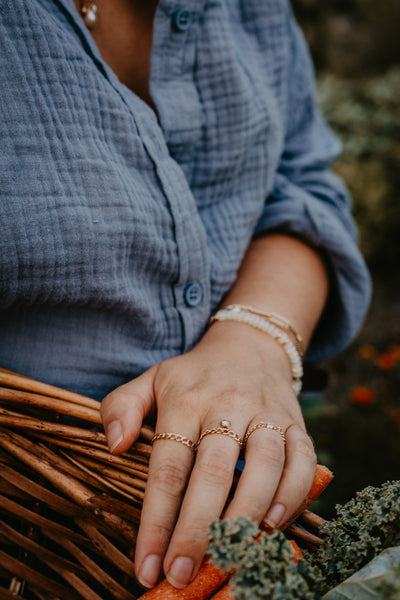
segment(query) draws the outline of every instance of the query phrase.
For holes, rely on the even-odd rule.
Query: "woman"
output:
[[[305,428],[297,398],[301,351],[307,348],[307,360],[320,360],[341,349],[354,336],[369,302],[369,278],[356,246],[347,192],[328,168],[340,148],[320,116],[315,102],[313,75],[307,51],[287,1],[189,0],[182,6],[171,0],[97,0],[4,0],[0,11],[1,111],[0,295],[1,319],[0,364],[7,368],[101,399],[103,420],[111,453],[121,453],[135,441],[144,418],[156,420],[156,432],[135,558],[138,579],[144,586],[153,587],[162,571],[173,585],[183,588],[196,574],[206,549],[207,523],[223,513],[237,458],[243,448],[246,464],[234,497],[224,512],[226,517],[244,514],[277,527],[297,508],[312,484],[316,455]]]

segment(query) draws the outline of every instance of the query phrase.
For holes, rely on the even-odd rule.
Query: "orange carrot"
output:
[[[202,565],[192,582],[182,589],[175,588],[165,579],[160,582],[156,587],[146,592],[141,598],[141,600],[154,600],[158,599],[167,600],[207,600],[211,594],[226,582],[230,576],[230,572],[226,573],[216,567],[213,563],[206,561]]]
[[[300,549],[297,544],[294,540],[289,540],[293,553],[293,561],[296,565],[300,560],[304,560],[304,557]]]
[[[303,502],[298,509],[284,524],[278,528],[283,531],[287,527],[310,505],[315,501],[324,490],[333,478],[333,473],[326,467],[322,465],[317,465],[312,486]]]

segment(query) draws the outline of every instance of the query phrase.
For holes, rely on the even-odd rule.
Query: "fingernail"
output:
[[[275,528],[279,526],[285,514],[286,508],[283,504],[274,504],[270,509],[264,519],[264,522],[271,527]]]
[[[162,564],[162,560],[160,556],[156,555],[150,555],[145,558],[142,564],[140,571],[138,575],[139,582],[145,587],[151,588],[154,587],[158,580]]]
[[[112,453],[114,449],[118,446],[123,439],[123,433],[121,423],[117,420],[110,422],[106,430],[107,441],[109,448],[110,452]]]
[[[167,574],[167,578],[174,587],[181,588],[185,587],[191,580],[194,568],[194,564],[193,560],[187,557],[177,557],[174,561]]]

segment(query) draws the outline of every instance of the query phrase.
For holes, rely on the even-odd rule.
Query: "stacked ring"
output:
[[[245,447],[248,440],[251,434],[258,429],[263,428],[272,430],[278,432],[281,436],[284,444],[286,444],[286,437],[283,429],[279,426],[272,423],[265,422],[261,421],[252,426],[246,433],[243,440],[243,447]]]
[[[179,442],[195,452],[197,451],[201,442],[206,436],[214,434],[226,435],[236,441],[241,449],[244,445],[244,441],[237,433],[232,430],[230,421],[225,419],[220,421],[219,426],[205,430],[200,436],[196,444],[186,437],[179,434],[167,432],[161,432],[156,434],[152,437],[151,444],[159,440],[166,440]],[[251,430],[247,436],[248,437],[252,432]]]
[[[241,450],[243,446],[243,441],[241,437],[235,432],[231,428],[231,423],[229,420],[223,419],[218,427],[211,428],[206,430],[201,434],[199,439],[196,445],[196,450],[197,450],[201,442],[206,436],[214,434],[218,434],[225,435],[230,437],[238,443]]]
[[[238,434],[232,430],[230,420],[222,419],[218,427],[211,428],[204,431],[200,436],[199,440],[195,443],[188,438],[179,434],[167,432],[161,432],[154,435],[151,441],[151,444],[158,440],[167,440],[179,442],[195,452],[197,451],[202,440],[208,435],[217,434],[229,436],[238,443],[240,449],[244,449],[250,436],[258,429],[263,428],[272,430],[278,432],[282,438],[284,444],[286,444],[286,437],[283,429],[279,426],[272,423],[260,421],[248,429],[243,439]]]
[[[166,440],[175,441],[180,443],[184,445],[190,449],[194,452],[196,451],[196,444],[186,437],[179,434],[166,432],[162,432],[154,435],[151,441],[151,444],[158,440]]]

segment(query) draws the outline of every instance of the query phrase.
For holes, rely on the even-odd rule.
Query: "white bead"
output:
[[[221,320],[228,320],[240,322],[247,324],[257,329],[270,335],[281,345],[287,356],[291,365],[293,381],[293,389],[297,396],[300,393],[302,385],[300,380],[303,375],[303,370],[301,358],[297,349],[288,335],[288,334],[265,318],[248,312],[243,310],[240,307],[236,306],[229,309],[222,309],[216,313],[216,317]],[[221,424],[221,426],[227,426]]]

